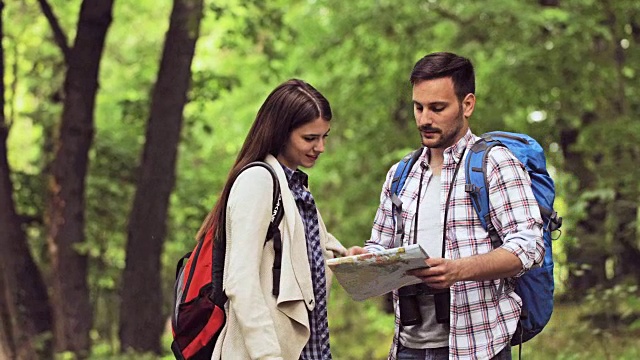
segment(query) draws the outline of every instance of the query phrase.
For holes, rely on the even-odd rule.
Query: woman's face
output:
[[[303,125],[293,130],[283,148],[278,155],[277,158],[280,162],[289,168],[295,170],[300,166],[306,168],[310,168],[314,166],[320,154],[324,152],[326,138],[330,130],[330,122],[319,117],[314,120]]]

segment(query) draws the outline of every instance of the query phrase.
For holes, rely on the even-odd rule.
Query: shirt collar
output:
[[[308,187],[308,175],[302,171],[298,169],[294,171],[286,166],[284,164],[280,163],[285,173],[288,182],[293,185],[299,185],[303,187]]]
[[[469,128],[466,134],[453,145],[445,149],[444,153],[445,163],[449,163],[452,161],[457,164],[461,159],[467,147],[471,145],[474,141],[475,137]],[[430,149],[428,148],[425,152],[423,160],[428,162],[430,155]]]
[[[458,140],[458,142],[449,148],[445,149],[445,155],[450,155],[457,164],[460,161],[465,151],[474,141],[474,136],[469,128],[466,133],[462,138]]]

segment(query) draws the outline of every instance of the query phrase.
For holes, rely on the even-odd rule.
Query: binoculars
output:
[[[449,323],[450,311],[450,289],[435,289],[421,283],[419,284],[405,286],[398,289],[399,301],[400,319],[402,326],[408,326],[417,325],[422,323],[422,319],[417,297],[419,295],[434,295],[436,318],[437,323]]]

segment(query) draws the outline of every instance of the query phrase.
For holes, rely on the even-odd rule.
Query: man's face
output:
[[[422,144],[430,149],[445,149],[453,145],[466,134],[468,127],[468,117],[472,114],[475,103],[475,98],[473,94],[468,94],[460,104],[455,94],[453,83],[450,77],[422,81],[415,84],[413,90],[414,115],[416,120],[416,124],[421,134]]]

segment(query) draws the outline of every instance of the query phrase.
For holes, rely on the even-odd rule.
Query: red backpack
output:
[[[211,228],[198,242],[194,250],[188,253],[178,261],[176,272],[176,279],[174,289],[174,305],[172,317],[172,324],[173,340],[171,348],[177,360],[198,360],[203,359],[210,360],[217,339],[226,321],[226,316],[224,308],[227,298],[222,288],[222,284],[226,243],[224,239],[214,239],[215,229]],[[273,211],[265,242],[272,239],[275,252],[273,268],[273,295],[277,296],[279,292],[280,272],[282,253],[282,245],[280,233],[278,226],[284,214],[282,207],[279,182],[273,168],[265,162],[257,161],[245,166],[240,172],[254,166],[262,166],[269,171],[273,179]],[[223,230],[220,234],[226,234]]]

